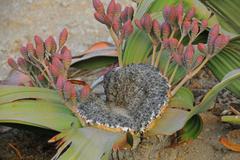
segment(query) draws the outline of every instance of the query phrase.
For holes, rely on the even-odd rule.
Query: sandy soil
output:
[[[93,11],[90,0],[20,0],[0,0],[0,57],[1,55],[0,64],[0,78],[5,78],[9,70],[6,64],[6,57],[18,55],[18,51],[21,45],[29,41],[32,41],[34,35],[37,34],[45,38],[49,35],[53,35],[57,36],[61,30],[65,27],[69,28],[70,36],[68,43],[74,54],[76,54],[85,49],[91,44],[97,41],[102,40],[112,41],[111,40],[104,27],[93,19]],[[215,116],[210,112],[202,115],[204,122],[204,128],[199,138],[190,143],[173,148],[168,148],[159,150],[159,145],[157,139],[152,139],[144,141],[137,150],[137,153],[134,159],[145,159],[178,160],[240,160],[240,154],[225,149],[218,141],[219,137],[234,128],[230,125],[221,123],[218,116]],[[0,137],[0,160],[15,160],[19,159],[13,148],[8,145],[11,144],[18,149],[24,160],[48,160],[54,153],[54,147],[46,143],[53,134],[37,132],[14,129],[4,132],[1,128]],[[131,3],[127,0],[121,0],[124,4]],[[103,0],[105,3],[109,2],[109,0]]]

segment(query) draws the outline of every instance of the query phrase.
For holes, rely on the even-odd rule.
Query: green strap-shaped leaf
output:
[[[236,70],[232,71],[225,76],[222,81],[215,86],[206,94],[201,102],[198,106],[194,107],[194,108],[191,112],[191,116],[208,110],[212,103],[215,99],[218,93],[227,86],[240,78],[240,74],[239,70]],[[240,93],[240,92],[238,93],[239,95]]]
[[[136,19],[140,19],[149,9],[152,5],[152,3],[156,0],[142,0],[138,7],[137,11],[134,17]]]
[[[189,119],[183,128],[183,129],[179,131],[179,137],[177,138],[181,138],[177,141],[182,142],[196,139],[198,137],[202,130],[203,126],[203,122],[200,116],[199,115],[195,115],[190,119]]]
[[[100,69],[111,65],[117,62],[117,57],[99,56],[101,57],[93,57],[89,59],[78,61],[72,64],[71,66],[71,70],[69,72],[69,76],[72,77],[79,77],[84,75],[90,75],[98,69]]]
[[[232,39],[226,48],[220,53],[211,60],[208,64],[208,66],[213,73],[219,80],[223,78],[225,74],[232,70],[240,67],[240,58],[239,60],[240,54],[240,40],[239,36],[240,32],[240,25],[239,16],[240,12],[239,8],[240,2],[239,0],[224,0],[220,1],[212,0],[201,0],[201,2],[209,8],[216,15],[218,22],[219,23],[220,23],[222,28],[222,32],[233,37],[237,37],[233,39]],[[233,92],[235,96],[240,97],[240,94],[238,94],[240,91],[240,80],[237,82],[235,82],[227,87]]]
[[[188,119],[190,112],[180,109],[166,108],[166,109],[160,118],[159,118],[154,121],[154,125],[146,134],[151,136],[156,135],[162,134],[167,135],[171,135],[175,133],[177,131],[183,128]]]
[[[209,9],[214,12],[219,22],[223,28],[229,32],[233,33],[240,34],[240,20],[239,22],[240,9],[239,11],[240,1],[238,0],[218,0],[220,1],[214,0],[201,0],[202,3],[206,5]]]
[[[110,158],[109,157],[109,151],[111,151],[113,144],[118,140],[124,136],[126,136],[125,134],[117,133],[110,132],[99,129],[89,127],[83,128],[76,128],[72,128],[67,130],[57,135],[55,140],[60,140],[61,138],[64,142],[59,148],[56,155],[51,159],[53,160],[57,160],[55,159],[64,160],[100,160],[101,158],[106,159]]]
[[[0,123],[12,123],[29,125],[47,129],[49,129],[57,131],[61,131],[65,129],[71,128],[71,127],[74,122],[77,126],[81,126],[78,120],[67,107],[62,104],[58,103],[56,103],[40,100],[19,100],[21,101],[17,101],[9,103],[1,104],[0,107]]]
[[[226,47],[208,63],[208,66],[216,77],[219,79],[221,79],[229,72],[235,69],[240,68],[240,36],[237,37],[231,40],[227,47]],[[227,87],[229,89],[233,92],[235,96],[240,97],[240,80],[238,80],[234,82]]]
[[[124,65],[133,64],[145,63],[147,57],[152,49],[151,44],[151,43],[148,36],[143,32],[136,28],[135,29],[135,30],[133,34],[132,34],[127,42],[123,57],[123,61]]]
[[[62,99],[61,99],[56,91],[44,88],[31,87],[15,86],[0,86],[0,104],[6,103],[14,101],[21,99],[32,98],[38,99],[42,99],[47,101],[51,101],[57,103],[61,103],[62,101]]]
[[[70,68],[68,75],[71,78],[79,77],[80,76],[84,75],[84,76],[92,74],[98,69],[104,68],[108,66],[117,62],[117,53],[116,49],[114,45],[110,43],[102,41],[101,41],[92,45],[86,50],[73,57],[73,61]]]
[[[174,107],[187,109],[191,109],[193,108],[194,98],[193,94],[192,93],[188,88],[184,87],[183,87],[181,88],[180,88],[176,94],[171,98],[168,105],[171,107]]]
[[[240,125],[240,116],[222,116],[221,119],[221,121],[229,123],[236,124]]]

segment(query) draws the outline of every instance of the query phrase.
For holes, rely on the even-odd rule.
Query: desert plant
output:
[[[106,12],[101,0],[93,0],[93,4],[96,11],[95,18],[100,22],[106,25],[116,46],[106,43],[97,44],[84,53],[74,58],[80,58],[78,62],[71,65],[72,57],[69,49],[64,46],[68,34],[65,28],[60,34],[58,47],[53,37],[49,37],[44,43],[37,35],[35,39],[36,46],[30,43],[21,50],[22,57],[18,58],[17,62],[11,58],[7,62],[16,71],[28,77],[27,81],[18,86],[1,85],[0,94],[0,123],[16,123],[54,130],[60,133],[48,141],[57,143],[58,152],[52,159],[83,159],[87,160],[102,159],[108,159],[111,149],[116,150],[130,148],[143,136],[171,135],[179,131],[179,142],[196,138],[202,130],[202,122],[199,113],[207,111],[219,92],[228,85],[240,78],[240,72],[233,71],[207,93],[199,105],[194,106],[194,99],[191,91],[183,85],[201,70],[203,66],[226,46],[229,40],[228,36],[219,33],[219,28],[217,24],[210,29],[206,45],[197,41],[207,27],[207,20],[200,21],[194,17],[194,7],[185,15],[181,3],[176,6],[165,6],[163,13],[164,21],[161,26],[155,16],[159,18],[159,14],[154,15],[144,14],[146,10],[146,5],[150,5],[154,1],[142,1],[135,15],[132,7],[127,7],[122,10],[121,5],[113,0],[110,3]],[[90,64],[88,60],[101,57],[108,60],[98,66],[102,67],[116,62],[117,57],[119,67],[114,65],[101,72],[104,76],[90,85],[83,81],[79,81],[71,78],[78,76],[76,68],[82,65]],[[103,80],[104,96],[94,94],[94,89]],[[149,41],[140,47],[141,51],[135,46],[144,41]],[[112,52],[103,54],[98,52],[105,49]],[[142,47],[149,48],[147,52]],[[133,27],[133,20],[137,25]],[[91,70],[99,67],[92,67]],[[94,60],[94,64],[99,63]],[[80,84],[81,88],[76,87]]]

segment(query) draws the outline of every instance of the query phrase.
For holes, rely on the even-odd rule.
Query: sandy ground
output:
[[[65,27],[69,29],[70,35],[68,45],[72,50],[73,54],[77,54],[81,51],[85,49],[91,44],[97,41],[103,40],[112,41],[106,31],[104,26],[95,21],[93,17],[93,11],[90,0],[17,0],[0,0],[0,66],[0,78],[5,78],[9,70],[6,64],[7,57],[12,56],[14,57],[20,53],[18,51],[22,44],[32,41],[34,35],[37,34],[44,38],[50,35],[58,36],[59,32]],[[190,143],[173,148],[168,148],[161,150],[158,149],[158,142],[154,139],[143,142],[139,148],[135,159],[145,159],[176,160],[240,160],[240,154],[225,149],[218,141],[219,137],[228,131],[234,128],[230,125],[221,123],[218,117],[209,112],[202,115],[204,122],[204,129],[198,139]],[[23,157],[24,160],[48,160],[54,153],[53,146],[45,143],[52,134],[35,134],[39,132],[22,131],[17,129],[13,129],[7,132],[0,132],[0,160],[18,160],[15,150],[8,144],[13,144],[19,151]],[[128,4],[130,2],[126,0],[121,0],[122,3]],[[109,0],[103,0],[105,3],[109,2]]]

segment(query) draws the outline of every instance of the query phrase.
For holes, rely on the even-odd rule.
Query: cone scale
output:
[[[168,95],[170,87],[166,79],[162,76],[158,70],[150,65],[138,64],[140,65],[130,65],[126,67],[120,68],[110,72],[105,76],[103,85],[105,94],[102,96],[96,95],[93,93],[83,102],[79,103],[78,110],[81,117],[90,125],[100,128],[113,131],[127,131],[136,133],[137,132],[143,132],[151,128],[152,124],[164,111],[169,98]]]

